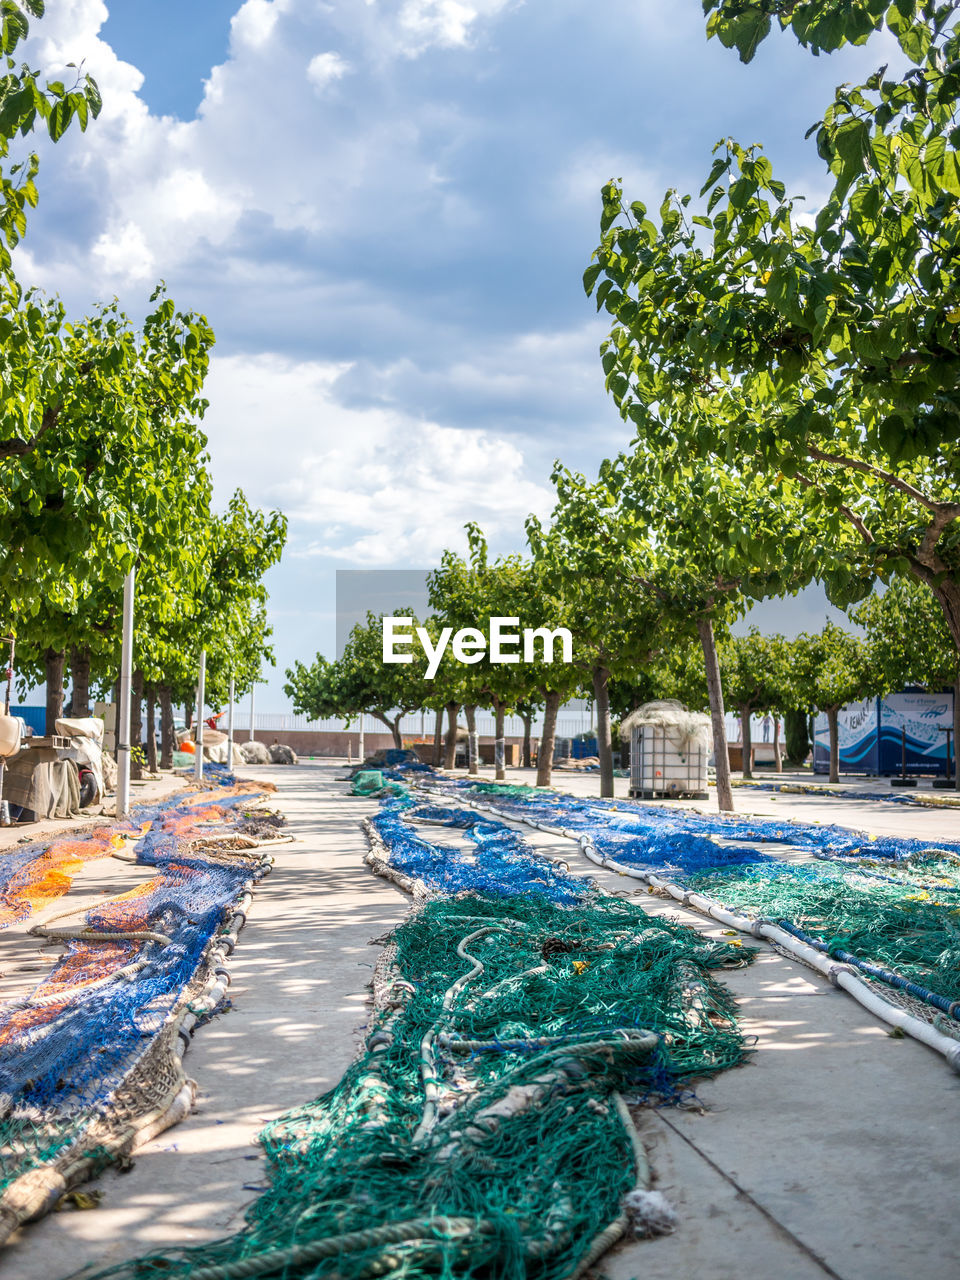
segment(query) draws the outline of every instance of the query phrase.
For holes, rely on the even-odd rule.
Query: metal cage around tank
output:
[[[685,749],[662,725],[644,724],[632,728],[630,762],[630,797],[647,799],[666,798],[708,798],[707,762],[707,750],[702,744],[692,743]]]

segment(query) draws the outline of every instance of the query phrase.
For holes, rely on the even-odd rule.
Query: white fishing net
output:
[[[712,725],[708,715],[687,710],[679,701],[663,700],[646,703],[627,715],[620,723],[620,737],[629,741],[633,729],[648,726],[660,729],[668,740],[675,744],[680,751],[687,752],[698,747],[708,749]]]

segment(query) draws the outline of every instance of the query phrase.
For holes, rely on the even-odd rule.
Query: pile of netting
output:
[[[535,854],[518,833],[501,823],[486,820],[474,810],[426,805],[411,808],[409,803],[387,801],[370,824],[387,847],[391,867],[439,892],[454,893],[469,889],[499,897],[536,891],[557,903],[571,904],[582,901],[587,891],[583,883],[569,876],[553,861]],[[415,822],[461,830],[471,845],[428,840],[410,824]]]
[[[960,1000],[960,900],[953,896],[960,885],[960,865],[951,864],[952,884],[942,890],[912,886],[908,881],[882,880],[832,866],[771,862],[764,864],[689,876],[684,884],[734,909],[778,923],[787,922],[824,945],[829,954],[849,953],[859,959],[875,963],[934,991],[951,1002]]]
[[[390,796],[405,796],[409,794],[409,788],[403,781],[397,780],[389,775],[385,777],[384,771],[365,769],[359,771],[354,775],[351,790],[352,795],[368,798],[378,798]]]
[[[99,828],[82,837],[68,836],[45,842],[33,842],[4,853],[0,861],[0,929],[5,929],[29,917],[33,912],[67,892],[77,871],[87,862],[108,856],[113,852],[124,847],[126,836],[134,834],[132,826],[123,831],[108,827]]]
[[[693,810],[620,800],[603,800],[544,792],[534,788],[431,780],[430,788],[451,797],[474,794],[508,816],[577,834],[590,834],[602,852],[623,861],[628,858],[678,874],[701,871],[729,863],[765,862],[778,845],[815,857],[830,859],[881,859],[896,862],[926,855],[932,846],[927,842],[896,837],[875,837],[843,827],[782,819],[699,813]],[[960,855],[960,842],[941,842],[936,848],[950,855]],[[772,846],[768,852],[756,846]]]
[[[223,942],[236,904],[270,865],[255,839],[237,841],[236,834],[259,821],[245,814],[255,803],[256,792],[225,774],[214,789],[139,807],[129,822],[93,833],[88,858],[110,856],[140,831],[129,860],[156,869],[148,880],[81,913],[61,912],[30,930],[44,939],[65,944],[63,955],[30,994],[5,1006],[0,1017],[0,1239],[29,1217],[50,1207],[70,1182],[95,1172],[132,1139],[142,1118],[182,1089],[185,1080],[179,1062],[184,1013],[192,1009],[195,1023],[205,990],[216,988],[211,969],[225,957]],[[6,881],[10,909],[41,905],[70,888],[59,840],[49,847],[50,868],[40,852]],[[31,867],[45,894],[29,890],[24,877]],[[84,842],[73,839],[75,865],[87,860],[75,850]]]
[[[841,790],[834,790],[828,785],[795,781],[779,782],[736,779],[732,782],[735,787],[792,794],[806,794],[833,799],[882,801],[888,803],[926,807],[960,807],[960,796],[956,791],[935,795],[929,792],[915,792],[895,791],[888,793],[876,791],[855,791],[845,787]]]
[[[649,871],[747,915],[790,926],[831,954],[875,964],[918,984],[941,1008],[960,998],[960,846],[952,842],[933,848],[921,841],[887,837],[876,839],[842,828],[755,818],[722,817],[654,806],[589,800],[540,793],[492,795],[486,786],[484,794],[502,812],[590,838],[599,854],[620,864]],[[791,861],[771,856],[761,845],[776,851],[778,844],[811,861]],[[951,1016],[960,1019],[960,1008],[950,1008]]]
[[[246,1227],[236,1236],[210,1245],[155,1254],[101,1273],[115,1277],[183,1277],[198,1280],[330,1278],[484,1276],[504,1280],[570,1280],[629,1228],[648,1229],[625,1214],[631,1191],[647,1184],[646,1163],[624,1099],[675,1098],[693,1079],[740,1063],[746,1052],[728,996],[713,971],[750,960],[749,952],[724,941],[714,942],[618,898],[596,896],[569,909],[536,894],[499,897],[464,893],[430,900],[395,930],[377,965],[373,983],[375,1012],[361,1053],[333,1090],[271,1124],[261,1136],[269,1167],[270,1188],[248,1209]]]

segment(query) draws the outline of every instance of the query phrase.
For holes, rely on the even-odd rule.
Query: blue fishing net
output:
[[[379,813],[371,822],[389,849],[392,865],[405,874],[421,880],[430,887],[445,893],[456,893],[467,889],[501,897],[533,892],[540,893],[554,903],[569,905],[583,900],[587,892],[582,882],[567,874],[549,859],[535,854],[520,835],[501,823],[492,822],[469,810],[450,810],[427,806],[411,809],[409,802],[385,800]],[[463,830],[474,846],[473,850],[453,845],[432,843],[410,824],[416,817]]]
[[[95,1116],[105,1114],[118,1087],[153,1042],[200,968],[205,950],[227,921],[246,884],[264,874],[262,857],[226,850],[209,839],[234,833],[243,821],[236,810],[258,802],[250,792],[237,796],[215,790],[196,796],[174,796],[140,808],[132,821],[111,829],[116,833],[148,828],[133,847],[137,863],[156,869],[151,879],[63,924],[82,927],[83,935],[66,941],[62,957],[28,997],[8,1005],[0,1016],[0,1094],[8,1104],[0,1125],[0,1189],[77,1142]],[[98,856],[104,856],[102,832],[98,832]],[[153,940],[129,936],[142,933],[157,935]]]
[[[836,826],[784,821],[780,819],[702,814],[694,811],[620,800],[608,801],[537,792],[519,796],[515,787],[503,795],[492,793],[486,784],[479,798],[507,814],[592,836],[602,854],[619,860],[686,873],[723,865],[746,865],[767,861],[776,851],[776,845],[787,845],[816,857],[865,857],[904,862],[922,855],[931,847],[929,842],[896,837],[872,838],[864,833]],[[474,784],[463,780],[451,784],[438,781],[431,784],[455,793],[477,789]],[[727,842],[747,841],[772,845],[770,854],[745,845],[738,847]],[[960,842],[937,842],[937,849],[960,856]]]

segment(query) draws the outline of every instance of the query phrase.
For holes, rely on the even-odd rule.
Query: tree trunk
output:
[[[709,695],[713,734],[718,805],[720,811],[730,812],[734,809],[730,776],[729,756],[727,747],[721,679],[712,622],[709,617],[702,616],[697,619],[697,627],[704,654],[706,675]]]
[[[826,712],[828,718],[829,734],[829,783],[839,783],[839,764],[838,705],[827,707]]]
[[[612,798],[614,794],[614,783],[611,726],[609,700],[609,671],[600,665],[593,671],[593,685],[597,723],[598,752],[600,768],[600,795],[604,798]]]
[[[928,582],[943,611],[948,628],[955,645],[960,653],[960,585],[949,580],[945,580],[938,585]]]
[[[552,763],[555,742],[557,718],[560,705],[560,693],[551,691],[546,694],[543,729],[539,745],[536,783],[537,787],[547,787],[551,785]]]
[[[782,773],[783,769],[781,747],[781,723],[778,715],[774,713],[774,762],[775,772]]]
[[[532,722],[533,718],[532,713],[526,713],[522,718],[524,726],[523,744],[522,751],[522,764],[523,768],[527,769],[531,768],[532,754],[531,736],[532,734]]]
[[[478,738],[476,727],[476,704],[464,704],[464,711],[468,733],[468,770],[470,775],[479,775],[479,761]]]
[[[157,756],[155,714],[156,699],[154,686],[150,685],[147,690],[146,717],[146,728],[147,740],[146,744],[147,760],[147,767],[150,772],[157,773]]]
[[[454,769],[456,754],[457,718],[461,704],[457,701],[451,701],[446,704],[448,720],[448,729],[445,737],[443,767],[449,770]]]
[[[142,730],[142,701],[144,686],[143,674],[139,669],[133,672],[131,684],[129,739],[130,743],[131,777],[135,779],[141,779],[143,773]]]
[[[173,765],[174,732],[172,697],[170,687],[162,684],[159,688],[160,721],[161,741],[161,752],[160,765],[161,769],[171,769]]]
[[[61,718],[63,713],[65,652],[47,649],[45,653],[46,701],[46,719],[45,732],[48,736],[56,733],[56,721]]]
[[[437,709],[436,714],[434,737],[434,754],[433,763],[435,767],[440,767],[442,756],[442,741],[443,733],[442,729],[443,715],[443,709]]]
[[[395,748],[399,750],[403,750],[402,737],[400,730],[400,722],[402,715],[397,717],[393,720],[383,713],[378,711],[372,711],[371,714],[387,727],[391,733]]]
[[[82,648],[72,647],[71,652],[70,667],[72,687],[72,717],[77,718],[84,718],[90,715],[89,691],[90,671],[90,653],[87,647]]]
[[[751,719],[752,707],[748,704],[740,704],[739,710],[741,725],[742,759],[742,775],[744,779],[753,779],[752,760],[752,730]]]
[[[960,652],[960,585],[950,580],[945,580],[936,586],[928,582],[939,602],[944,614],[947,626],[958,652]],[[960,678],[955,682],[954,697],[954,718],[953,733],[954,773],[955,790],[960,791]]]
[[[195,706],[193,697],[188,697],[184,703],[185,719],[185,725],[187,729],[192,729],[193,725]]]
[[[499,782],[506,780],[505,763],[505,738],[504,734],[505,714],[505,706],[498,698],[494,698],[495,726],[494,760],[495,770],[495,780]]]

